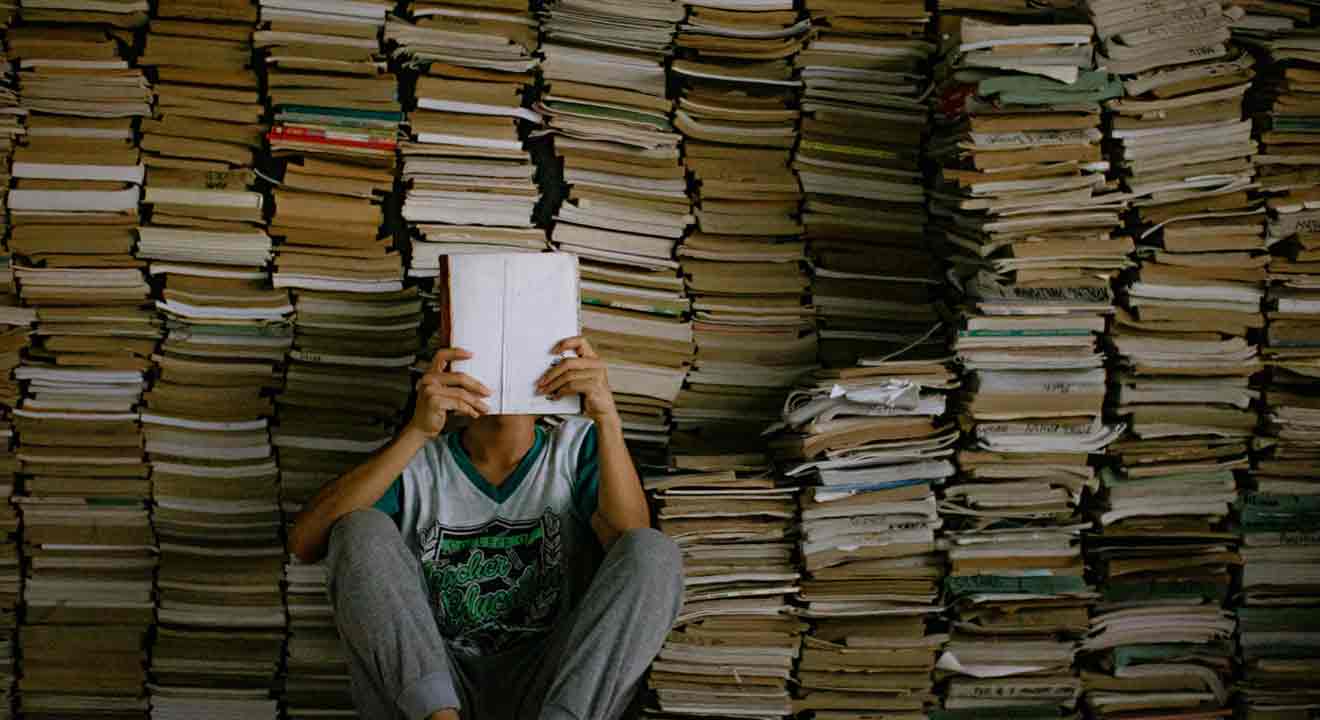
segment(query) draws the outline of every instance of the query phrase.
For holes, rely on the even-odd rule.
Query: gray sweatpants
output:
[[[657,654],[678,613],[682,598],[681,555],[673,542],[653,529],[631,531],[614,542],[582,599],[545,639],[494,656],[472,657],[451,653],[441,636],[425,594],[419,561],[409,552],[392,520],[382,512],[367,508],[342,517],[333,528],[329,549],[330,591],[337,624],[350,659],[354,701],[363,720],[419,720],[444,707],[460,707],[464,720],[615,720],[628,708],[646,667]]]

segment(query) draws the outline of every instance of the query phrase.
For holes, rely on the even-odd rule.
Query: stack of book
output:
[[[275,708],[269,696],[285,620],[279,584],[282,556],[277,470],[268,428],[280,365],[292,339],[287,320],[293,309],[286,290],[269,290],[265,268],[271,254],[271,241],[261,229],[187,230],[154,226],[140,229],[139,256],[152,261],[152,273],[163,277],[161,297],[155,304],[167,321],[167,335],[156,357],[156,383],[146,395],[142,419],[153,472],[153,518],[161,548],[161,565],[157,580],[159,630],[152,660],[153,715],[230,711],[272,716]],[[230,633],[253,640],[252,646],[233,642]]]
[[[932,200],[939,245],[965,298],[955,349],[964,368],[972,373],[965,411],[978,452],[969,452],[965,469],[975,484],[950,488],[945,497],[974,526],[984,511],[1047,527],[1068,517],[1090,475],[1086,454],[1101,449],[1120,432],[1101,421],[1106,379],[1097,340],[1113,307],[1107,275],[1126,265],[1131,239],[1115,236],[1122,201],[1107,185],[1100,160],[1099,102],[1122,92],[1108,74],[1092,69],[1091,26],[1084,24],[998,24],[954,15],[941,18],[943,55],[934,102],[938,130],[930,151],[940,165]],[[1052,453],[1051,462],[1035,465],[1027,454]],[[1054,540],[1067,546],[1067,530]]]
[[[676,541],[682,550],[685,570],[685,600],[678,619],[651,670],[648,683],[655,694],[644,717],[658,719],[732,717],[776,718],[794,713],[788,689],[804,625],[790,613],[789,596],[800,590],[790,537],[795,525],[797,487],[776,481],[764,452],[744,452],[708,447],[701,450],[680,448],[673,458],[677,473],[647,477],[643,483],[658,511],[658,529]]]
[[[669,413],[683,383],[694,349],[688,304],[673,256],[675,244],[695,221],[679,146],[681,137],[671,122],[673,103],[666,95],[665,61],[671,54],[678,21],[684,17],[684,6],[671,0],[610,4],[563,0],[549,4],[543,15],[547,38],[543,71],[547,87],[535,107],[544,119],[541,134],[552,138],[554,157],[545,181],[563,180],[551,238],[558,249],[580,256],[583,330],[607,364],[633,452],[640,462],[663,465],[669,437]]]
[[[275,122],[267,135],[271,153],[283,167],[272,171],[279,183],[273,198],[272,234],[284,240],[278,248],[274,276],[274,286],[354,292],[389,292],[401,288],[402,265],[390,239],[381,240],[382,200],[392,189],[400,120],[396,77],[387,72],[380,36],[391,3],[383,0],[328,0],[312,6],[296,0],[261,0],[260,27],[252,42],[265,51],[267,98]]]
[[[771,441],[789,476],[812,481],[801,500],[800,549],[806,575],[797,599],[804,605],[801,615],[811,622],[798,667],[795,712],[812,712],[817,717],[857,717],[871,713],[917,716],[934,700],[931,677],[937,650],[948,635],[927,631],[927,622],[937,614],[945,561],[936,544],[940,521],[933,488],[955,473],[952,457],[959,435],[955,427],[939,419],[946,413],[947,395],[958,383],[946,360],[932,358],[868,363],[858,367],[816,372],[807,386],[790,394],[781,423],[785,432]]]
[[[14,413],[24,494],[17,499],[22,509],[27,576],[21,704],[25,716],[67,718],[92,709],[125,717],[146,717],[144,639],[153,618],[152,585],[156,548],[146,506],[149,490],[137,409],[160,329],[152,314],[145,309],[149,290],[141,263],[132,256],[144,170],[134,132],[134,118],[150,114],[150,89],[142,71],[129,67],[130,46],[109,25],[138,26],[147,16],[125,4],[123,13],[90,13],[85,25],[27,25],[8,32],[8,53],[19,62],[19,89],[30,114],[26,142],[16,150],[11,175],[16,181],[8,196],[20,299],[38,312],[34,343],[15,375],[24,385],[24,396]],[[27,20],[73,20],[59,11],[35,8]]]
[[[1123,431],[1103,420],[1106,375],[1098,340],[1113,309],[1108,277],[1126,265],[1131,239],[1116,235],[1124,200],[1105,178],[1100,143],[1100,103],[1122,93],[1112,76],[1093,67],[1092,27],[1060,9],[1034,18],[985,20],[953,14],[940,18],[942,58],[933,100],[937,130],[930,152],[939,165],[932,200],[939,247],[953,265],[949,274],[963,297],[955,350],[968,376],[960,414],[969,438],[958,454],[960,475],[943,489],[941,504],[951,565],[945,591],[954,611],[953,636],[938,663],[940,677],[948,679],[943,707],[961,717],[1014,712],[1049,717],[1068,712],[1079,699],[1081,684],[1071,668],[1077,639],[1087,630],[1088,608],[1096,595],[1085,578],[1080,535],[1088,525],[1078,513],[1085,491],[1097,482],[1088,455],[1102,450]]]
[[[1258,475],[1259,491],[1247,494],[1242,508],[1243,562],[1241,606],[1237,608],[1241,673],[1239,700],[1247,718],[1293,717],[1320,708],[1320,690],[1314,683],[1314,672],[1320,665],[1320,649],[1314,639],[1320,612],[1316,591],[1320,590],[1320,540],[1317,536],[1320,507],[1313,481],[1290,480]]]
[[[801,191],[791,164],[792,149],[797,139],[799,80],[794,78],[793,58],[809,34],[810,20],[799,15],[792,2],[741,3],[712,1],[692,3],[678,35],[679,56],[671,64],[680,88],[675,124],[685,137],[684,162],[697,184],[698,233],[686,239],[678,251],[694,312],[697,356],[685,390],[676,401],[675,417],[680,427],[698,427],[709,423],[765,425],[777,419],[785,394],[799,376],[816,364],[815,310],[803,302],[810,288],[802,265],[805,255],[799,211]]]
[[[1257,421],[1250,407],[1249,377],[1261,368],[1253,332],[1264,324],[1260,311],[1266,277],[1265,210],[1247,197],[1252,178],[1251,122],[1242,119],[1242,98],[1252,77],[1251,56],[1240,54],[1204,64],[1154,70],[1123,80],[1128,97],[1111,102],[1113,135],[1125,186],[1135,196],[1132,222],[1139,228],[1138,269],[1125,279],[1124,299],[1110,336],[1123,365],[1118,379],[1118,414],[1130,417],[1134,434],[1154,442],[1199,444],[1202,437],[1250,437]]]
[[[18,609],[21,599],[22,577],[20,558],[19,516],[12,501],[19,471],[19,463],[15,454],[12,411],[21,398],[18,385],[13,379],[13,374],[29,341],[31,326],[37,317],[31,309],[19,307],[11,284],[0,298],[0,353],[0,412],[3,434],[0,444],[0,495],[5,500],[0,510],[0,592],[0,717],[9,717],[13,704],[13,691],[17,670],[15,665],[18,645]]]
[[[1086,704],[1099,717],[1113,717],[1141,711],[1155,718],[1193,711],[1226,716],[1232,661],[1233,614],[1221,609],[1229,594],[1232,568],[1239,564],[1235,536],[1229,523],[1231,508],[1237,497],[1234,469],[1245,469],[1246,438],[1199,438],[1193,443],[1177,437],[1168,441],[1131,439],[1116,442],[1108,449],[1117,464],[1105,468],[1098,506],[1100,531],[1088,539],[1088,558],[1102,593],[1084,649]]]
[[[411,392],[409,368],[415,360],[420,307],[415,289],[403,290],[403,267],[386,221],[387,200],[393,189],[400,114],[396,77],[387,72],[381,37],[390,3],[335,1],[310,5],[292,0],[263,0],[255,45],[266,50],[267,88],[275,124],[268,136],[278,175],[270,233],[277,238],[274,287],[295,289],[295,336],[282,393],[278,396],[279,426],[272,439],[279,450],[284,509],[292,514],[323,484],[387,441],[395,418]]]
[[[1264,355],[1267,374],[1262,388],[1261,413],[1250,481],[1241,516],[1243,575],[1238,609],[1241,674],[1239,701],[1247,718],[1290,717],[1320,708],[1320,694],[1312,681],[1320,664],[1320,647],[1309,639],[1320,621],[1320,605],[1315,598],[1320,576],[1320,538],[1315,531],[1320,506],[1314,468],[1320,463],[1320,398],[1316,390],[1320,372],[1320,238],[1313,229],[1320,216],[1320,158],[1315,152],[1319,58],[1311,27],[1278,35],[1276,31],[1260,41],[1262,65],[1248,100],[1262,148],[1256,157],[1259,185],[1269,194],[1266,242],[1270,245]],[[1310,26],[1309,7],[1280,3],[1252,9],[1279,27],[1283,19]]]
[[[906,0],[871,4],[836,0],[810,0],[804,4],[817,32],[793,61],[805,85],[801,137],[793,160],[806,194],[803,221],[814,268],[812,295],[819,319],[820,353],[827,366],[850,367],[859,356],[889,353],[923,336],[938,320],[930,289],[939,283],[939,266],[928,248],[924,232],[927,220],[920,164],[927,125],[927,106],[922,96],[928,83],[926,65],[934,47],[924,39],[929,16],[923,3]],[[930,337],[931,349],[941,345],[943,337]]]
[[[537,65],[537,23],[526,2],[473,2],[469,0],[449,0],[445,2],[407,2],[409,21],[390,16],[384,33],[394,56],[419,73],[416,82],[416,108],[408,116],[410,139],[402,145],[405,194],[402,213],[412,231],[411,277],[436,277],[442,256],[456,252],[539,251],[545,247],[544,232],[534,227],[533,214],[541,194],[535,182],[536,168],[522,141],[518,121],[537,119],[527,107]]]
[[[324,563],[304,564],[291,555],[285,569],[289,623],[289,635],[285,659],[286,675],[282,697],[287,715],[292,720],[332,717],[355,718],[346,651],[337,632],[327,590],[328,574]]]
[[[30,339],[32,323],[37,319],[33,310],[20,307],[14,284],[8,238],[8,217],[5,213],[0,219],[0,354],[0,428],[4,437],[0,442],[0,495],[5,499],[0,511],[0,523],[6,536],[0,546],[0,717],[7,718],[12,715],[18,644],[17,628],[22,579],[18,512],[12,501],[19,469],[15,448],[12,412],[21,399],[21,389],[13,374]],[[18,99],[14,66],[6,53],[0,72],[0,135],[0,165],[6,177],[0,188],[0,199],[7,197],[10,160],[16,142],[23,132],[25,111]],[[8,30],[14,5],[7,3],[0,7],[0,29]]]
[[[257,18],[257,8],[248,0],[228,0],[218,3],[193,0],[167,0],[157,3],[138,65],[154,70],[155,116],[142,121],[142,146],[148,171],[143,202],[151,208],[150,224],[222,230],[238,223],[262,222],[262,195],[246,191],[254,185],[253,153],[262,147],[264,131],[257,76],[252,66],[251,34]]]
[[[326,483],[365,460],[370,453],[385,445],[392,436],[413,389],[410,368],[416,362],[423,301],[416,287],[391,293],[337,293],[295,290],[295,343],[287,370],[285,389],[277,398],[279,423],[272,440],[278,449],[284,509],[289,520]]]

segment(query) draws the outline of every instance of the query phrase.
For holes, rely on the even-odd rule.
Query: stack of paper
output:
[[[1008,493],[989,488],[966,488],[947,498],[976,517],[982,508],[996,507],[1017,518],[1063,518],[1080,498],[1080,483],[1086,476],[1085,453],[1099,450],[1119,432],[1100,420],[1105,390],[1104,358],[1096,342],[1113,307],[1108,277],[1126,265],[1131,239],[1115,236],[1124,200],[1106,182],[1100,147],[1099,102],[1122,92],[1107,73],[1093,69],[1090,25],[1082,24],[996,24],[967,17],[943,17],[941,83],[933,94],[938,131],[930,149],[940,166],[932,207],[940,249],[953,263],[952,276],[966,298],[955,348],[963,367],[973,373],[966,413],[973,422],[981,477],[995,483],[1010,480],[1021,470],[1027,493]],[[1051,472],[1033,472],[1019,453],[1060,452]],[[1018,501],[1007,504],[978,494],[1002,495]]]
[[[261,0],[260,27],[252,42],[265,51],[267,96],[275,124],[267,135],[272,155],[284,161],[280,184],[273,194],[274,210],[270,234],[284,240],[277,249],[274,286],[356,292],[389,292],[401,288],[402,264],[390,241],[381,240],[382,198],[392,190],[400,114],[396,78],[387,72],[380,37],[386,13],[394,4],[383,0],[328,0],[311,5],[297,0]]]
[[[14,705],[13,694],[16,676],[18,606],[21,601],[22,572],[20,562],[19,515],[12,501],[20,467],[15,452],[12,411],[19,403],[22,392],[12,373],[21,361],[21,354],[30,342],[31,327],[36,318],[32,310],[20,307],[14,284],[8,238],[8,218],[6,213],[0,224],[0,436],[0,495],[6,502],[0,509],[0,527],[5,536],[0,541],[0,717],[9,718]],[[24,130],[25,110],[18,99],[14,64],[6,57],[0,67],[0,136],[0,164],[8,175],[9,161],[17,140]],[[0,5],[0,28],[7,29],[14,9],[12,2]],[[9,181],[7,176],[0,188],[0,203],[7,197]]]
[[[794,526],[797,487],[776,482],[764,453],[740,453],[705,447],[700,455],[683,448],[674,457],[679,473],[646,477],[644,484],[658,510],[658,528],[681,546],[685,569],[685,595],[680,617],[648,675],[657,707],[646,717],[728,717],[775,718],[793,713],[788,688],[804,625],[789,612],[788,597],[799,589],[799,573],[793,563],[790,536]]]
[[[167,320],[167,336],[156,359],[156,382],[146,396],[142,419],[153,472],[154,521],[161,548],[161,565],[157,580],[160,632],[153,656],[153,717],[167,717],[174,702],[196,709],[208,702],[227,699],[212,686],[229,673],[198,668],[193,652],[214,652],[217,633],[258,628],[278,634],[285,622],[279,585],[281,556],[278,473],[267,427],[274,410],[269,394],[280,386],[277,370],[292,339],[287,319],[293,310],[287,291],[267,289],[265,265],[270,253],[270,240],[260,229],[243,232],[190,231],[181,243],[172,228],[143,227],[138,252],[153,261],[152,272],[164,274],[162,297],[156,305]],[[232,661],[248,667],[245,688],[267,688],[279,659],[233,646]]]
[[[1194,711],[1221,714],[1228,713],[1226,685],[1231,672],[1233,617],[1220,608],[1228,598],[1232,568],[1239,563],[1234,532],[1227,522],[1237,495],[1234,470],[1246,468],[1245,439],[1198,438],[1194,443],[1178,437],[1169,441],[1132,439],[1120,441],[1109,448],[1118,465],[1104,469],[1099,520],[1101,531],[1090,539],[1087,550],[1103,596],[1084,645],[1086,704],[1102,718],[1144,710],[1153,717]]]
[[[949,678],[943,693],[944,713],[953,718],[1018,717],[1047,718],[1068,717],[1079,696],[1081,684],[1072,667],[1076,644],[1073,638],[1086,628],[1087,606],[1094,595],[1081,575],[1080,560],[1069,570],[1041,572],[1035,569],[1048,564],[1046,542],[1025,533],[984,538],[985,545],[1005,544],[1005,550],[986,546],[976,561],[989,571],[962,570],[956,560],[946,581],[946,600],[954,605],[954,634],[937,662],[937,678]],[[1066,540],[1054,543],[1054,566],[1069,563]],[[1022,552],[1033,552],[1024,569],[1016,570]]]
[[[67,717],[89,706],[140,718],[145,712],[142,636],[153,618],[152,585],[156,547],[145,503],[150,491],[137,410],[159,329],[145,306],[149,289],[139,261],[132,256],[144,170],[134,138],[134,117],[150,114],[150,89],[140,70],[130,68],[129,51],[104,24],[30,25],[9,31],[8,52],[20,65],[19,87],[30,116],[27,143],[16,150],[9,199],[20,299],[38,312],[34,343],[15,376],[26,385],[24,396],[14,414],[24,495],[16,499],[22,509],[28,572],[25,621],[35,635],[60,639],[44,652],[36,643],[20,687],[24,714]],[[144,8],[98,15],[93,22],[141,24]],[[59,21],[61,12],[35,10],[35,17]],[[85,651],[89,644],[104,642],[105,657]]]
[[[419,71],[416,86],[416,108],[408,117],[411,140],[403,144],[403,178],[406,189],[402,215],[413,229],[410,276],[433,277],[439,273],[440,257],[453,252],[537,251],[545,247],[544,232],[533,227],[533,214],[541,195],[535,180],[536,169],[522,142],[518,119],[535,121],[536,115],[525,107],[537,64],[537,23],[526,2],[475,3],[470,0],[407,3],[411,22],[390,16],[384,37],[393,45],[392,55]]]
[[[927,127],[927,108],[922,96],[928,83],[925,65],[934,48],[923,39],[929,17],[923,3],[910,0],[864,3],[835,0],[809,0],[805,5],[818,32],[793,61],[805,85],[801,138],[793,161],[806,194],[803,222],[815,268],[812,295],[820,319],[821,355],[829,365],[851,366],[859,356],[891,353],[925,334],[939,320],[930,301],[932,286],[938,283],[939,264],[929,250],[924,233],[926,222],[920,160]],[[932,349],[944,340],[932,337]]]
[[[1140,437],[1198,442],[1197,436],[1247,437],[1255,427],[1257,417],[1247,406],[1254,395],[1248,388],[1248,377],[1260,369],[1254,332],[1264,324],[1259,311],[1266,277],[1265,208],[1251,206],[1247,193],[1252,174],[1251,122],[1242,119],[1242,99],[1253,73],[1251,56],[1240,53],[1205,64],[1153,70],[1123,80],[1128,97],[1111,102],[1113,133],[1119,144],[1125,186],[1136,196],[1133,220],[1141,227],[1137,255],[1141,265],[1126,284],[1124,304],[1111,331],[1115,348],[1123,358],[1118,413],[1131,417],[1133,432]],[[1220,23],[1216,4],[1210,21]]]
[[[937,604],[945,561],[935,542],[940,523],[934,488],[956,472],[952,460],[958,430],[940,420],[947,408],[947,392],[957,387],[956,375],[938,358],[927,360],[900,360],[814,373],[811,384],[791,394],[784,411],[782,434],[771,440],[791,477],[812,481],[803,497],[799,545],[806,573],[798,597],[813,628],[804,641],[797,677],[796,712],[835,713],[919,713],[934,700],[931,676],[938,649],[948,635],[926,632],[926,620],[943,609]]]
[[[688,304],[672,253],[676,243],[694,222],[679,145],[681,136],[670,121],[673,104],[666,94],[665,60],[672,55],[672,40],[685,9],[677,0],[649,0],[645,2],[591,2],[560,0],[547,4],[542,16],[547,35],[543,73],[548,84],[535,107],[545,128],[536,134],[551,138],[554,158],[543,177],[548,186],[563,183],[551,238],[558,249],[580,256],[584,332],[608,363],[611,382],[624,417],[625,431],[640,462],[663,465],[669,434],[669,412],[680,390],[694,351]]]
[[[181,630],[165,625],[156,628],[152,653],[151,720],[184,720],[201,717],[232,718],[274,718],[278,716],[277,700],[271,695],[271,683],[279,667],[285,636],[284,631],[266,631],[242,628],[237,620],[227,629],[215,629],[211,631]],[[200,573],[207,564],[194,565]],[[277,569],[280,564],[278,558],[273,563]]]
[[[345,650],[338,635],[327,591],[328,573],[324,563],[306,564],[290,555],[285,568],[290,634],[286,651],[286,675],[283,698],[289,719],[296,720],[334,716],[353,717],[354,708],[349,686],[349,672]]]
[[[1314,637],[1320,614],[1317,592],[1320,588],[1320,542],[1316,530],[1320,515],[1320,506],[1313,481],[1275,479],[1257,470],[1261,490],[1245,497],[1241,520],[1243,539],[1242,605],[1237,609],[1242,677],[1241,689],[1247,717],[1281,717],[1290,713],[1314,711],[1320,704],[1320,690],[1314,682],[1314,672],[1320,664],[1320,648]]]
[[[249,191],[254,184],[253,151],[261,149],[264,131],[257,76],[252,67],[251,38],[258,10],[249,0],[201,3],[196,0],[167,0],[158,3],[150,24],[139,65],[154,68],[155,116],[141,122],[142,141],[148,172],[144,201],[151,209],[150,222],[154,225],[180,225],[202,229],[225,229],[263,221],[262,195]]]
[[[1100,65],[1123,76],[1124,97],[1107,102],[1116,169],[1133,200],[1132,222],[1137,228],[1139,269],[1125,280],[1124,305],[1111,332],[1117,352],[1123,357],[1119,414],[1131,417],[1133,432],[1142,438],[1185,438],[1197,444],[1196,436],[1246,437],[1256,424],[1248,405],[1247,377],[1260,368],[1251,330],[1262,326],[1259,310],[1265,276],[1264,210],[1250,199],[1255,149],[1250,121],[1243,118],[1243,98],[1254,75],[1252,56],[1227,44],[1231,14],[1217,3],[1196,3],[1180,8],[1098,0],[1087,4],[1105,51]]]
[[[415,363],[418,350],[418,331],[422,318],[422,302],[416,287],[393,293],[332,293],[303,290],[295,291],[295,345],[290,354],[284,391],[277,397],[279,424],[272,437],[278,450],[284,507],[291,516],[325,484],[362,461],[391,438],[414,387],[409,368]]]
[[[21,600],[22,573],[20,563],[19,515],[12,501],[20,467],[14,452],[14,435],[12,425],[12,413],[20,398],[17,382],[13,380],[13,372],[20,362],[20,354],[28,344],[35,313],[28,309],[17,307],[17,298],[7,295],[0,313],[0,345],[3,349],[0,359],[0,377],[4,390],[0,395],[0,411],[3,415],[2,436],[0,440],[0,496],[6,502],[0,509],[0,620],[0,717],[10,717],[9,709],[13,707],[12,695],[16,673],[15,662],[17,643],[18,606]]]

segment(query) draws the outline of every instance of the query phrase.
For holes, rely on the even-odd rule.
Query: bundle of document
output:
[[[392,190],[401,117],[396,77],[388,72],[380,36],[391,3],[335,0],[316,4],[314,9],[298,0],[261,0],[260,28],[253,36],[253,44],[264,52],[267,98],[275,124],[266,135],[272,155],[283,162],[275,193],[271,235],[283,239],[277,250],[274,286],[351,292],[383,292],[401,289],[402,265],[390,242],[381,241],[382,201]]]
[[[551,237],[556,249],[580,256],[584,331],[608,363],[611,381],[636,458],[663,466],[669,431],[669,415],[693,355],[693,330],[688,318],[689,306],[673,255],[674,247],[695,222],[679,145],[682,138],[671,120],[673,101],[667,97],[665,63],[673,54],[673,37],[686,8],[674,0],[629,3],[559,0],[545,5],[541,17],[547,36],[542,69],[546,84],[535,106],[543,127],[534,136],[551,139],[545,147],[554,154],[543,178],[559,197]]]
[[[1320,603],[1316,603],[1316,591],[1320,583],[1320,540],[1316,531],[1320,505],[1314,483],[1295,479],[1291,488],[1279,487],[1282,481],[1256,470],[1261,490],[1245,496],[1242,511],[1243,548],[1242,603],[1237,610],[1239,621],[1239,651],[1242,662],[1242,698],[1249,714],[1307,711],[1320,706],[1320,694],[1311,679],[1320,659],[1320,646],[1314,640],[1314,629],[1320,616]]]
[[[533,213],[541,197],[535,180],[536,169],[521,139],[519,121],[535,121],[528,96],[538,62],[536,21],[525,3],[488,3],[481,10],[468,3],[410,2],[409,21],[390,16],[384,33],[392,55],[417,72],[416,107],[408,116],[409,139],[402,146],[404,188],[403,217],[413,229],[413,251],[409,274],[423,277],[437,274],[440,256],[447,253],[543,249],[545,233],[533,228]]]
[[[422,322],[422,300],[416,287],[394,293],[337,293],[295,290],[295,338],[287,366],[284,389],[276,399],[279,421],[271,439],[279,450],[281,479],[286,512],[294,512],[323,485],[365,460],[368,455],[386,444],[402,421],[402,412],[414,387],[411,372],[419,350],[418,329]]]
[[[812,383],[792,392],[772,443],[791,478],[810,482],[802,497],[799,545],[807,575],[798,594],[802,616],[813,624],[802,649],[794,711],[915,714],[934,701],[931,677],[937,650],[948,635],[926,632],[927,620],[938,614],[945,558],[937,549],[937,533],[941,525],[934,489],[957,471],[952,462],[958,431],[942,420],[947,408],[947,395],[958,383],[946,359],[899,360],[813,373]]]
[[[649,686],[654,693],[656,717],[778,717],[793,713],[788,690],[803,628],[802,622],[790,613],[789,597],[799,590],[799,573],[793,562],[790,535],[795,525],[797,486],[776,482],[764,453],[740,453],[721,448],[682,450],[675,458],[677,473],[646,477],[644,485],[658,514],[658,529],[676,541],[682,550],[685,575],[684,602],[678,619],[649,673]]]
[[[927,247],[925,200],[920,163],[927,127],[927,107],[922,95],[927,89],[926,64],[935,47],[923,38],[930,16],[921,2],[854,3],[816,0],[805,3],[815,32],[793,62],[804,84],[801,136],[793,162],[806,194],[803,221],[814,268],[812,294],[820,325],[822,358],[832,366],[848,366],[862,356],[889,353],[921,338],[939,319],[930,300],[939,275],[938,263]]]
[[[90,705],[130,715],[146,713],[144,639],[153,618],[152,582],[156,563],[154,537],[145,503],[150,493],[137,412],[160,326],[145,306],[149,290],[141,262],[132,256],[144,170],[134,133],[134,121],[150,113],[151,91],[141,70],[130,67],[132,49],[111,29],[122,19],[138,25],[146,13],[134,11],[87,25],[63,24],[60,14],[34,9],[34,15],[52,23],[9,30],[8,55],[19,62],[19,86],[29,118],[25,141],[15,152],[8,202],[13,229],[8,245],[16,257],[19,298],[37,312],[33,343],[15,376],[26,388],[13,417],[21,440],[16,452],[25,494],[17,499],[24,520],[28,576],[24,591],[28,665],[19,687],[23,713],[64,717]],[[87,652],[92,645],[106,648],[105,656]]]
[[[1129,438],[1109,446],[1115,464],[1105,468],[1098,504],[1100,531],[1088,541],[1088,558],[1103,593],[1084,648],[1086,704],[1101,717],[1141,711],[1174,715],[1181,711],[1226,712],[1231,674],[1233,615],[1222,608],[1228,599],[1233,569],[1241,563],[1236,549],[1237,537],[1229,523],[1233,505],[1238,499],[1234,471],[1246,468],[1246,438],[1209,438],[1190,441]]]
[[[324,562],[307,564],[290,555],[285,567],[289,632],[285,656],[286,676],[284,682],[283,700],[290,718],[315,718],[329,715],[352,717],[355,711],[349,685],[350,681],[346,651],[336,629],[333,612],[327,592],[328,572]]]
[[[249,2],[237,0],[202,5],[186,0],[167,0],[158,4],[146,34],[144,52],[137,64],[154,70],[155,115],[141,122],[142,142],[148,173],[143,203],[150,206],[150,224],[220,230],[263,221],[263,197],[255,191],[254,153],[262,149],[265,130],[258,80],[252,61],[251,36],[257,20],[257,8]]]
[[[15,454],[12,412],[20,397],[17,383],[13,379],[13,371],[18,366],[20,355],[29,343],[34,312],[17,306],[17,298],[11,294],[5,297],[0,317],[0,347],[4,348],[0,361],[0,375],[9,388],[0,399],[0,409],[3,415],[3,440],[0,447],[0,497],[7,499],[0,511],[0,581],[0,717],[9,717],[7,710],[13,706],[12,699],[16,675],[18,608],[21,601],[22,575],[20,564],[19,514],[12,500],[17,483],[20,466]]]

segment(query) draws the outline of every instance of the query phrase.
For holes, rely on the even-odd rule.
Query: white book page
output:
[[[505,413],[502,389],[504,342],[505,256],[497,253],[449,256],[449,308],[445,309],[450,319],[450,345],[472,353],[472,359],[452,362],[451,370],[468,373],[493,392],[485,401],[493,414]]]
[[[537,382],[559,356],[550,352],[559,341],[580,334],[577,256],[565,253],[507,254],[505,317],[504,412],[512,414],[578,414],[582,409],[579,395],[570,395],[555,401],[535,394]]]

